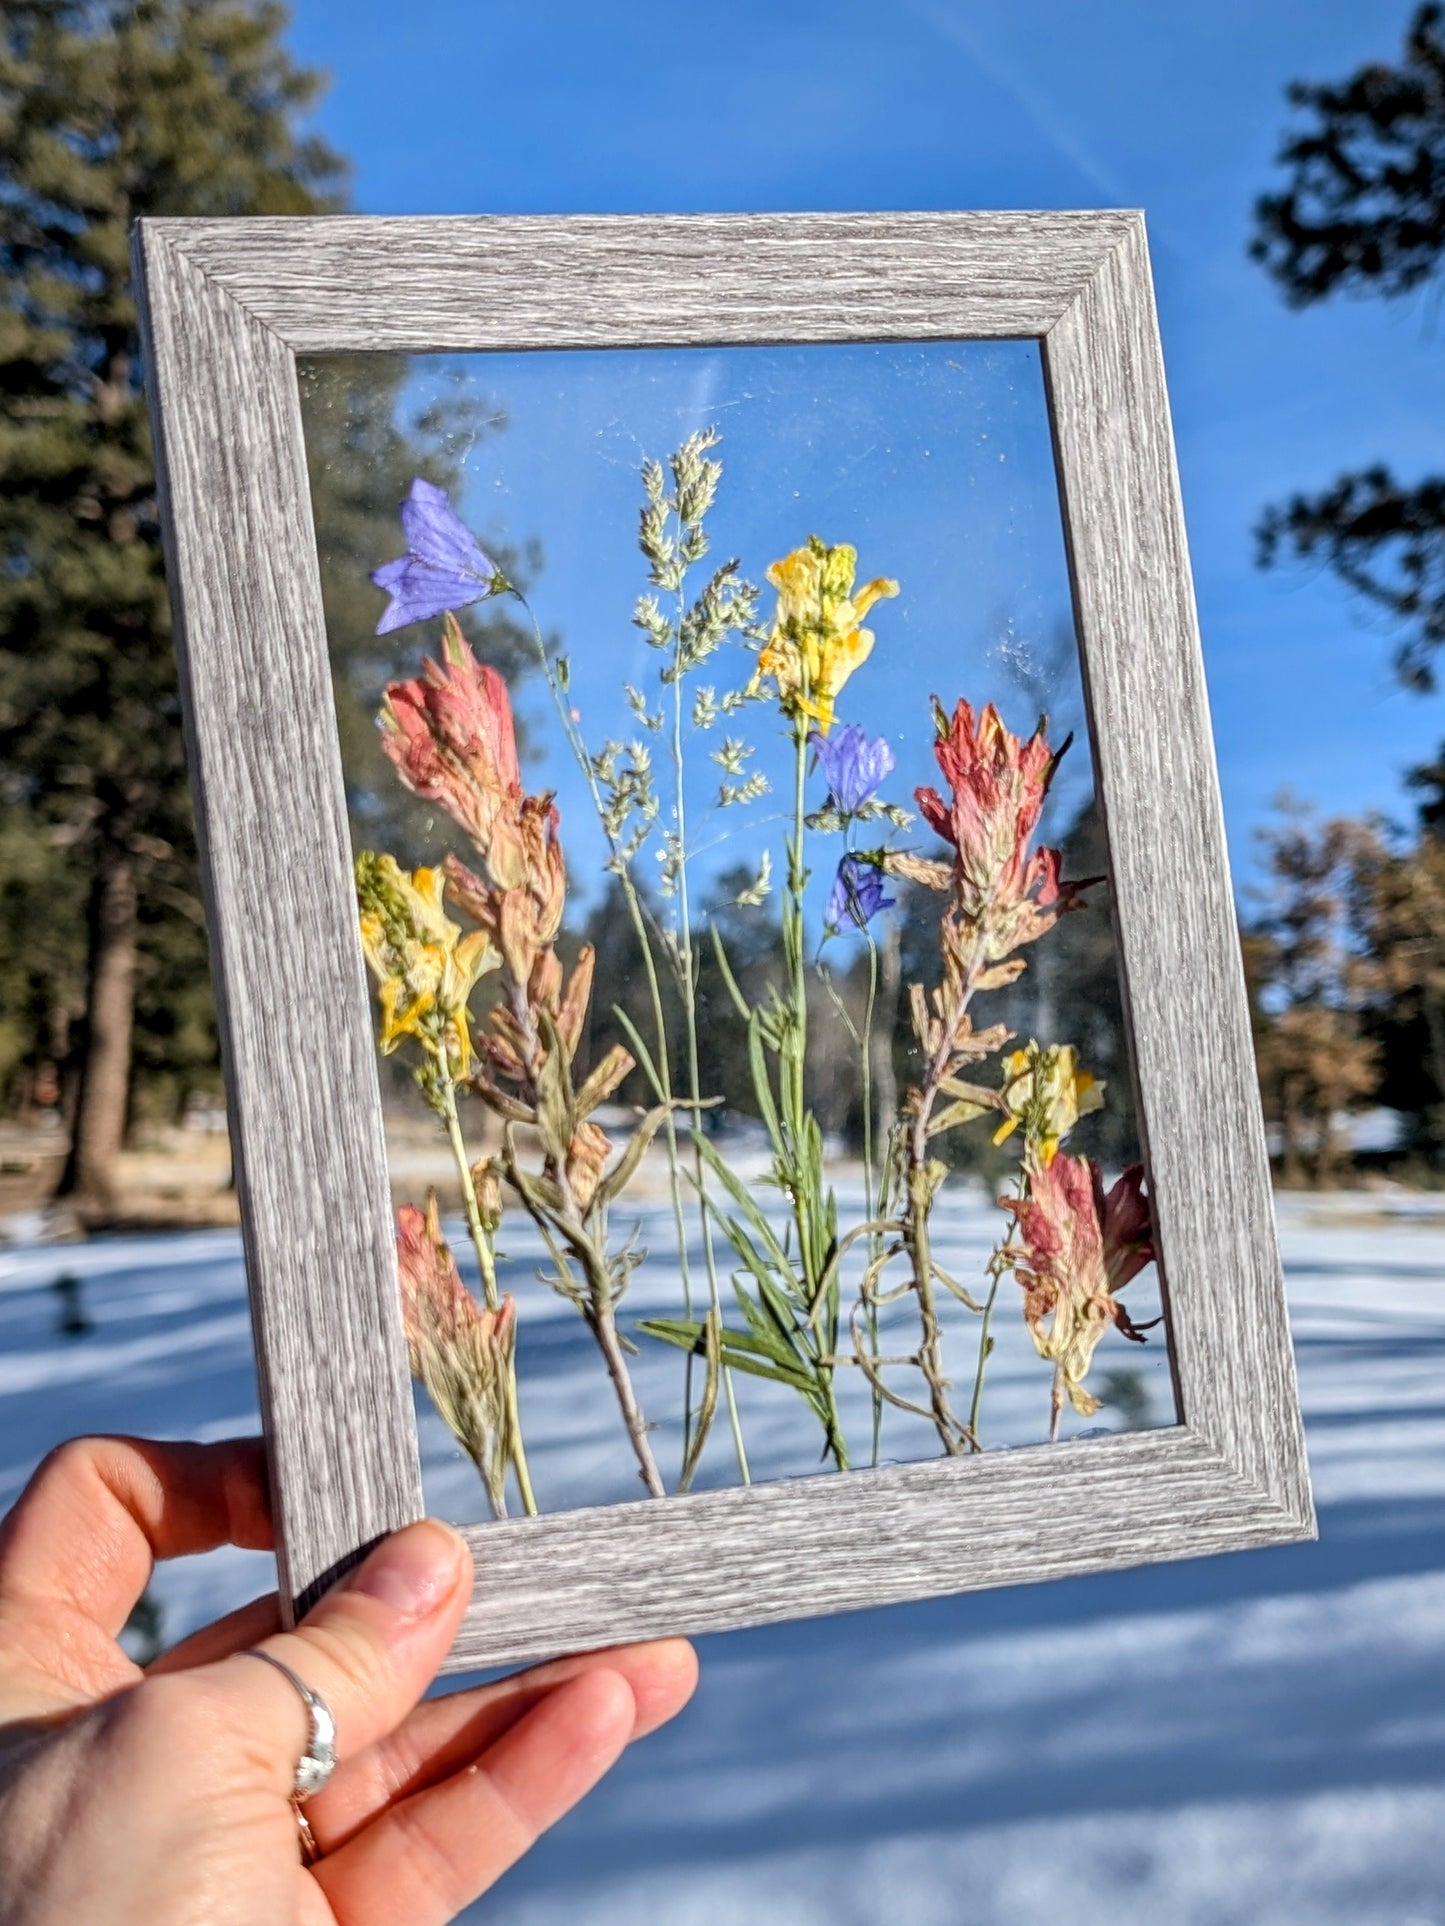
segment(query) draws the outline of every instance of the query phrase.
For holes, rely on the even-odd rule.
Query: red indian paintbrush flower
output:
[[[931,786],[914,792],[924,818],[955,851],[951,880],[957,915],[986,932],[988,958],[998,960],[1045,933],[1062,913],[1074,906],[1079,885],[1060,883],[1058,850],[1029,849],[1061,751],[1053,752],[1039,727],[1026,741],[1010,733],[991,702],[976,716],[967,700],[960,700],[950,720],[935,698],[935,756],[952,793],[948,802]]]
[[[420,676],[388,685],[380,718],[384,748],[407,786],[424,799],[440,804],[467,833],[484,863],[484,877],[449,855],[445,864],[451,896],[494,941],[516,982],[525,985],[540,954],[553,942],[561,926],[566,894],[565,862],[558,835],[559,813],[550,795],[528,796],[523,792],[510,699],[504,681],[494,669],[478,661],[454,619],[448,615],[441,662],[427,660]]]
[[[409,1204],[397,1211],[397,1257],[404,1323],[412,1372],[425,1386],[443,1419],[481,1472],[499,1517],[505,1514],[505,1474],[510,1455],[509,1385],[515,1342],[515,1304],[507,1294],[496,1311],[481,1308],[466,1288],[441,1230],[437,1200],[433,1192],[425,1212]]]
[[[1082,1387],[1098,1343],[1111,1324],[1130,1340],[1144,1342],[1143,1327],[1135,1325],[1115,1294],[1155,1257],[1149,1205],[1142,1191],[1143,1167],[1130,1167],[1105,1195],[1099,1165],[1091,1160],[1060,1153],[1048,1163],[1030,1161],[1028,1197],[998,1199],[1015,1216],[1020,1241],[1005,1252],[1024,1291],[1024,1316],[1039,1355],[1055,1362],[1054,1425],[1065,1393],[1078,1413],[1092,1416],[1099,1402]]]
[[[515,984],[527,985],[540,956],[549,949],[561,928],[566,896],[565,860],[558,835],[559,813],[549,794],[521,798],[515,812],[498,817],[486,856],[487,881],[450,854],[444,863],[451,897],[495,940]]]
[[[483,854],[489,849],[499,819],[514,815],[523,795],[510,700],[504,680],[494,668],[478,662],[454,617],[447,615],[441,661],[427,660],[419,677],[388,684],[379,718],[383,747],[406,786],[423,799],[439,804],[456,820]]]

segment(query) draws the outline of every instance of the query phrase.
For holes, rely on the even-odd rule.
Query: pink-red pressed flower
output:
[[[498,815],[485,854],[486,878],[479,876],[452,854],[444,860],[450,896],[496,942],[514,982],[526,986],[540,957],[560,932],[565,906],[567,880],[564,854],[558,837],[560,815],[550,795],[520,798],[515,809]]]
[[[441,661],[427,660],[420,676],[388,685],[380,718],[384,748],[408,788],[445,809],[467,833],[483,863],[483,875],[449,855],[445,865],[450,895],[489,936],[503,957],[514,982],[524,986],[561,927],[566,897],[565,861],[558,834],[559,813],[550,794],[527,796],[522,785],[510,698],[500,674],[477,659],[456,623],[448,616]]]
[[[437,1199],[432,1193],[425,1212],[409,1204],[397,1210],[397,1262],[404,1323],[411,1371],[425,1386],[445,1422],[481,1472],[498,1516],[505,1513],[505,1474],[510,1455],[510,1386],[515,1344],[515,1304],[508,1294],[495,1311],[481,1307],[466,1288],[441,1230]]]
[[[1016,1219],[1018,1241],[1005,1249],[1024,1292],[1024,1317],[1038,1353],[1056,1364],[1055,1412],[1065,1392],[1076,1411],[1089,1416],[1098,1410],[1098,1401],[1083,1388],[1097,1344],[1111,1325],[1132,1341],[1144,1342],[1144,1329],[1134,1324],[1115,1294],[1155,1257],[1149,1206],[1142,1189],[1143,1167],[1131,1167],[1105,1195],[1099,1166],[1094,1161],[1060,1152],[1049,1162],[1030,1162],[1027,1197],[998,1199]]]
[[[950,720],[935,700],[935,755],[951,792],[947,801],[931,786],[914,792],[924,818],[955,851],[951,877],[957,915],[984,932],[988,959],[998,961],[1045,933],[1062,913],[1075,906],[1079,885],[1060,883],[1058,850],[1046,848],[1029,851],[1058,758],[1039,729],[1026,740],[1008,731],[992,702],[976,715],[969,702],[960,699]]]
[[[419,676],[387,685],[379,718],[383,748],[409,790],[446,810],[484,855],[489,849],[498,820],[515,814],[523,795],[512,710],[506,684],[496,670],[479,662],[454,619],[448,614],[440,661],[427,659]]]
[[[1099,1168],[1093,1164],[1095,1198],[1102,1224],[1105,1268],[1110,1292],[1117,1292],[1156,1258],[1151,1207],[1143,1191],[1144,1173],[1142,1165],[1129,1166],[1105,1195]]]
[[[496,1332],[510,1324],[514,1314],[509,1297],[498,1311],[483,1310],[466,1287],[441,1229],[438,1202],[433,1192],[424,1211],[413,1205],[402,1205],[397,1212],[397,1254],[404,1323],[414,1376],[421,1376],[417,1358],[428,1343],[455,1344],[479,1328],[491,1340]]]

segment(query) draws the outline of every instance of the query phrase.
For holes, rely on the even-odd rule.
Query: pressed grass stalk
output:
[[[558,668],[549,655],[535,612],[519,590],[512,590],[528,617],[538,660],[572,756],[587,785],[588,792],[609,847],[611,872],[618,878],[642,958],[655,1034],[650,1054],[658,1101],[668,1107],[663,1127],[682,1294],[687,1317],[692,1317],[692,1288],[674,1106],[670,1040],[651,935],[631,867],[632,852],[621,834],[621,821],[605,800],[599,782],[597,764],[582,738],[567,699],[567,670]],[[684,1426],[684,1457],[690,1448],[692,1427],[690,1356],[685,1389]]]
[[[484,1222],[460,1123],[455,1086],[448,1075],[439,1084],[444,1105],[443,1118],[458,1175],[469,1232],[478,1263],[487,1309],[497,1312],[501,1304],[491,1230]],[[510,1458],[524,1512],[530,1516],[537,1515],[538,1508],[531,1483],[521,1423],[514,1354],[508,1360],[505,1393],[509,1425]]]

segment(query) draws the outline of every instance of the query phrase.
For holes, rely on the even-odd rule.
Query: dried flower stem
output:
[[[534,610],[520,590],[512,590],[529,619],[538,660],[573,757],[587,785],[597,818],[605,835],[641,953],[655,1029],[654,1065],[660,1101],[668,1106],[663,1128],[667,1148],[671,1199],[678,1250],[679,1271],[686,1316],[692,1317],[691,1277],[673,1101],[670,1047],[658,973],[646,919],[620,835],[609,826],[607,809],[597,781],[596,772],[548,653]],[[692,1424],[692,1363],[690,1355],[685,1369],[684,1456],[690,1443]]]
[[[559,1231],[584,1275],[585,1291],[575,1299],[604,1357],[646,1489],[655,1499],[667,1496],[651,1447],[647,1425],[632,1386],[617,1329],[615,1311],[617,1295],[602,1244],[606,1222],[591,1226],[579,1205],[563,1158],[549,1159],[547,1174],[561,1207],[548,1209],[520,1166],[510,1128],[505,1135],[507,1172],[530,1214],[541,1229],[560,1264],[561,1258],[549,1230]],[[543,1047],[524,986],[509,980],[509,1004],[522,1049],[527,1076],[535,1093],[543,1071]]]
[[[917,1363],[928,1387],[933,1422],[947,1455],[960,1455],[972,1441],[973,1423],[963,1426],[949,1404],[942,1356],[942,1333],[933,1285],[938,1271],[931,1254],[930,1215],[936,1187],[928,1170],[929,1126],[936,1100],[954,1057],[957,1034],[968,1009],[986,959],[986,911],[975,923],[973,946],[953,999],[942,1014],[942,1033],[918,1092],[914,1113],[906,1135],[906,1194],[904,1202],[904,1242],[912,1267],[912,1287],[917,1297],[922,1335]]]
[[[968,1425],[974,1450],[982,1450],[979,1435],[982,1397],[987,1363],[994,1347],[991,1332],[992,1318],[1002,1277],[1006,1267],[1001,1265],[996,1256],[990,1265],[990,1286],[984,1305],[980,1330],[978,1352]]]
[[[871,928],[864,927],[870,966],[860,1054],[861,1092],[864,1116],[864,1164],[865,1218],[872,1223],[875,1213],[875,1174],[874,1170],[872,1065],[873,1031],[878,985],[878,952]],[[883,1402],[876,1386],[872,1386],[872,1420],[871,1465],[876,1468],[880,1457]],[[876,1358],[879,1342],[878,1311],[876,1301],[870,1298],[867,1306],[870,1344]],[[872,1232],[869,1241],[870,1260],[876,1259],[882,1249],[878,1232]]]
[[[864,930],[869,956],[869,977],[863,1024],[860,1031],[825,967],[819,963],[819,974],[839,1016],[859,1054],[864,1125],[863,1168],[865,1198],[865,1228],[868,1239],[869,1277],[874,1277],[882,1251],[882,1225],[875,1220],[874,1124],[871,1058],[878,980],[878,952],[870,927]],[[869,1378],[872,1407],[871,1465],[876,1468],[880,1459],[882,1414],[885,1401],[875,1373],[882,1361],[879,1355],[878,1300],[871,1287],[862,1293],[866,1314],[873,1371]],[[854,1236],[850,1233],[835,1252],[835,1263]],[[841,1361],[853,1364],[861,1362],[857,1357],[846,1357]]]

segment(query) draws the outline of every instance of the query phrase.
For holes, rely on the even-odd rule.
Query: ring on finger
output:
[[[270,1665],[284,1676],[300,1697],[308,1714],[308,1733],[305,1748],[297,1763],[290,1797],[296,1819],[304,1864],[312,1864],[320,1855],[320,1850],[313,1830],[303,1810],[303,1803],[326,1785],[337,1763],[335,1719],[324,1698],[308,1685],[282,1660],[259,1648],[247,1648],[241,1655],[257,1658]]]

